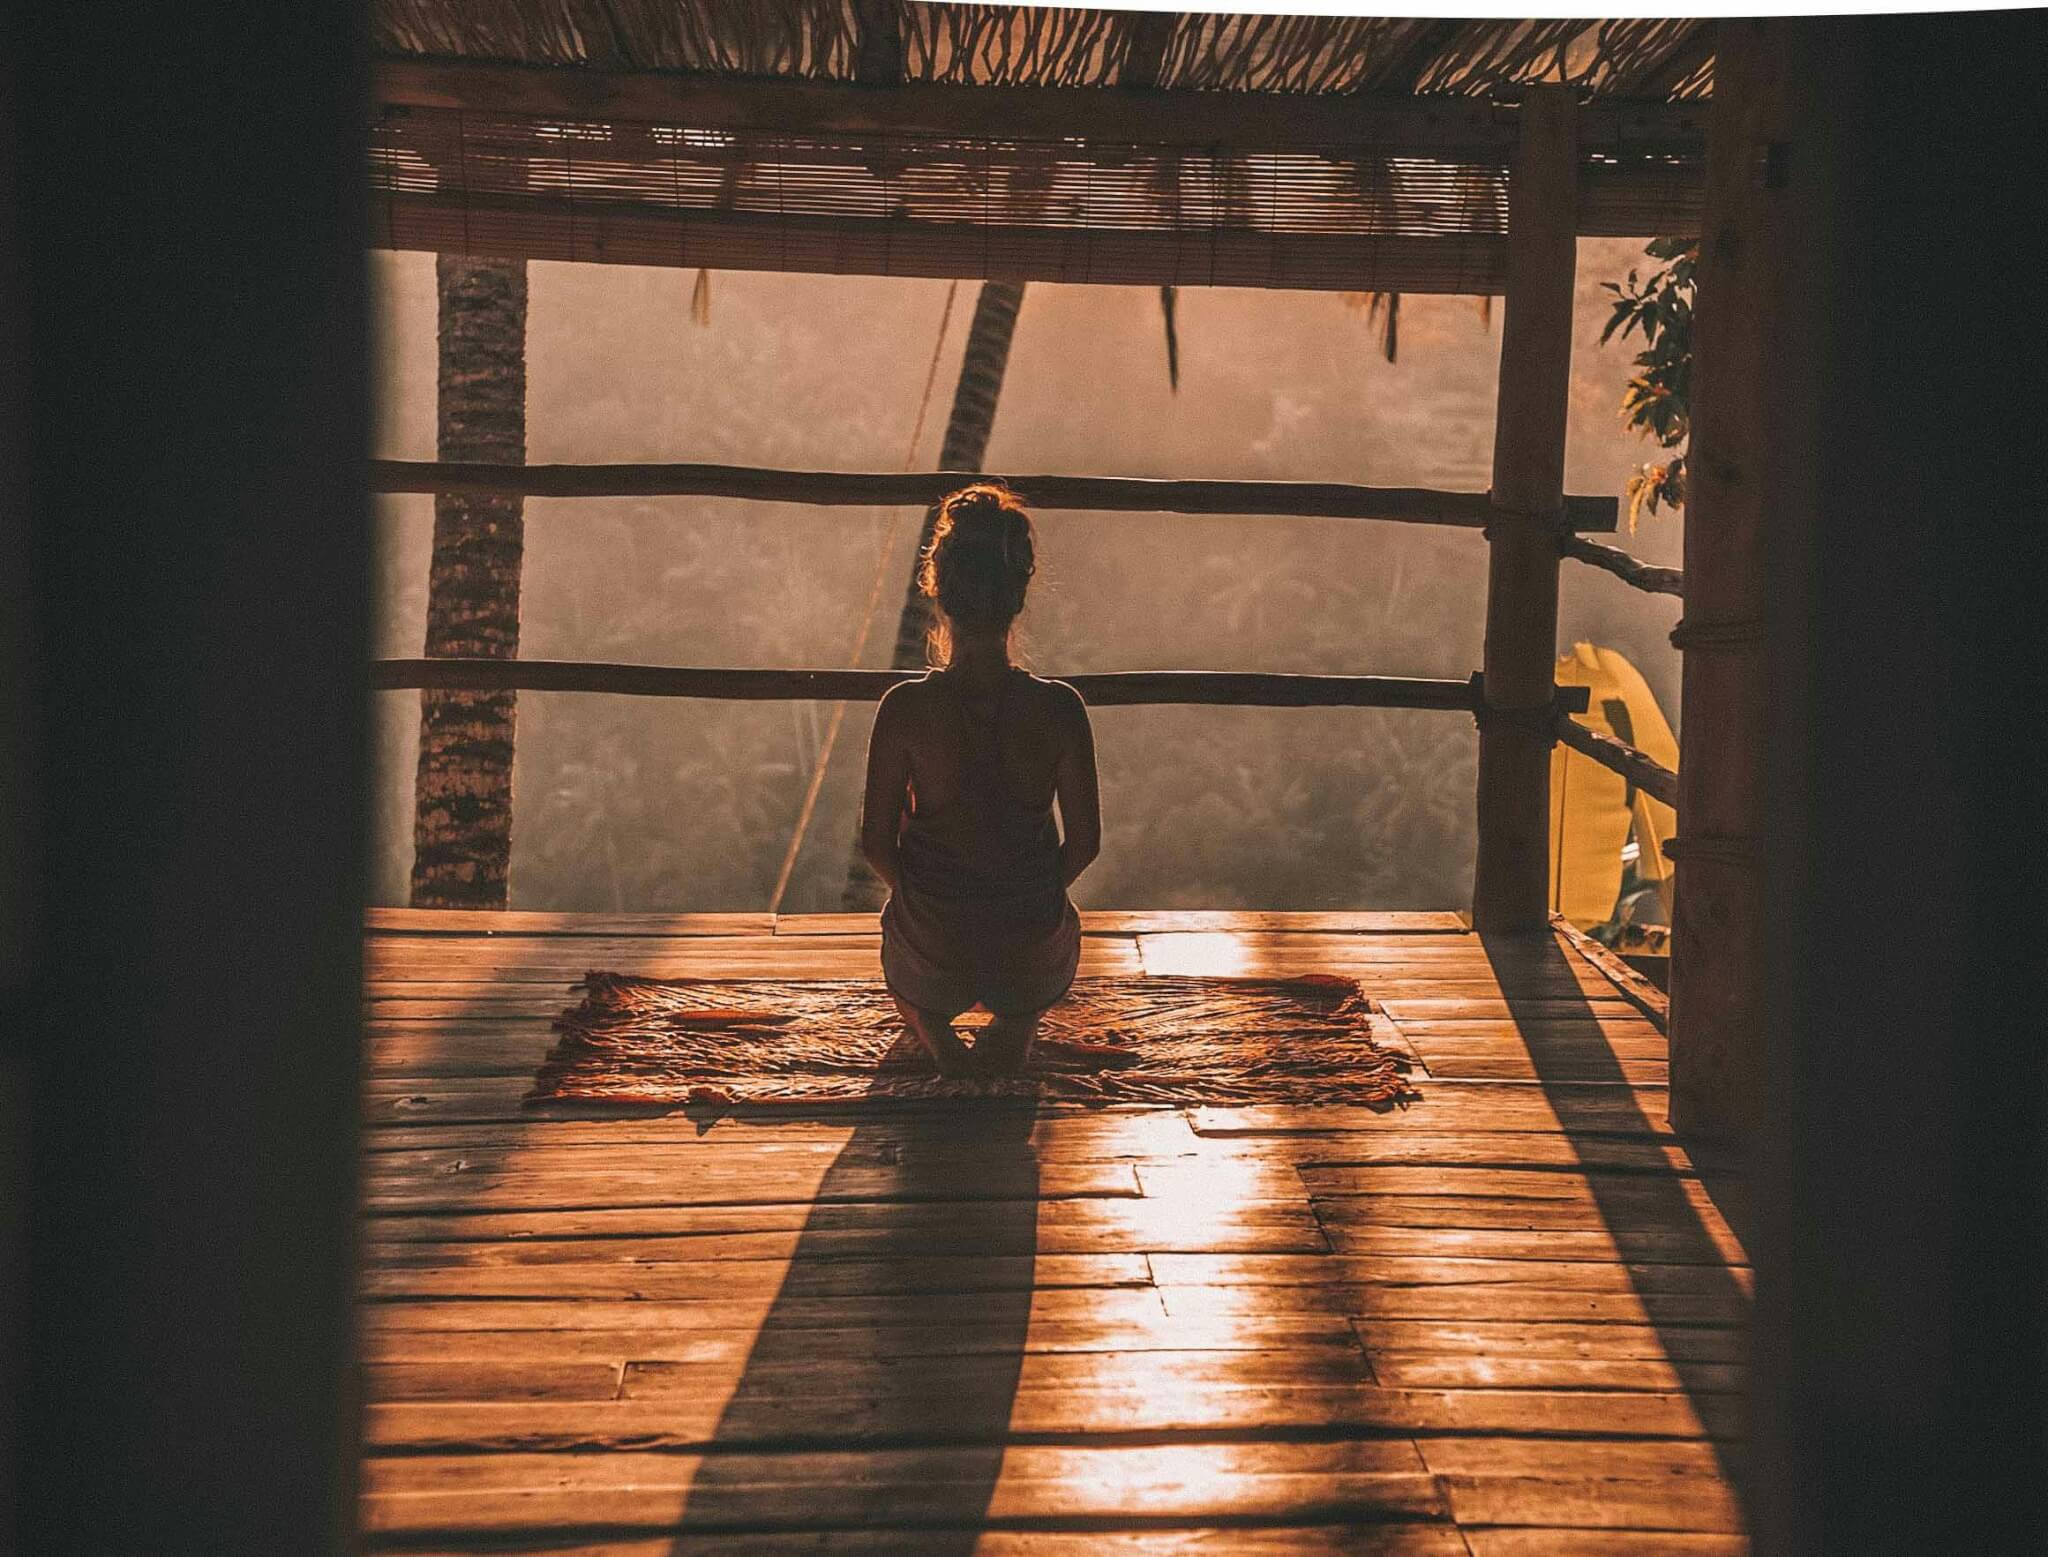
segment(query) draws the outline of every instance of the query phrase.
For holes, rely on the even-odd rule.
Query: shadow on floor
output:
[[[1746,1457],[1731,1439],[1742,1419],[1742,1397],[1727,1392],[1723,1364],[1702,1362],[1695,1341],[1703,1327],[1735,1328],[1747,1342],[1749,1300],[1687,1191],[1685,1178],[1675,1172],[1648,1167],[1637,1170],[1590,1170],[1585,1173],[1593,1200],[1629,1274],[1631,1284],[1696,1415],[1709,1428],[1723,1477],[1747,1511]],[[1644,1112],[1609,1046],[1552,1038],[1561,1022],[1597,1021],[1591,1002],[1571,993],[1577,986],[1573,961],[1555,934],[1481,935],[1481,942],[1552,1110],[1583,1159],[1607,1141],[1639,1140],[1664,1126]],[[1560,1016],[1563,1003],[1579,1007]]]
[[[947,1557],[974,1551],[999,1477],[1030,1325],[1040,1172],[1032,1140],[1036,1102],[896,1108],[855,1129],[819,1186],[790,1264],[711,1439],[675,1533],[677,1554],[724,1550],[743,1534],[889,1526],[900,1549]]]

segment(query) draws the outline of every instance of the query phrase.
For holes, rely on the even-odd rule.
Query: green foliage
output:
[[[1640,466],[1628,486],[1630,530],[1634,529],[1644,507],[1654,515],[1662,504],[1677,508],[1685,502],[1686,456],[1689,443],[1694,279],[1699,247],[1696,240],[1670,237],[1653,240],[1645,249],[1648,257],[1665,263],[1642,278],[1632,268],[1625,282],[1603,284],[1617,299],[1601,337],[1603,345],[1618,332],[1623,339],[1640,329],[1645,348],[1633,359],[1637,371],[1629,380],[1621,405],[1622,422],[1664,449],[1676,451],[1668,461]]]

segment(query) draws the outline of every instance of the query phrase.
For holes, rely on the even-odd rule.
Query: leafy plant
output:
[[[1612,314],[1600,337],[1603,345],[1618,332],[1623,339],[1640,328],[1645,348],[1633,359],[1637,370],[1627,383],[1620,408],[1623,423],[1674,454],[1665,462],[1642,465],[1628,483],[1629,527],[1633,532],[1643,508],[1654,514],[1663,505],[1680,508],[1685,502],[1687,449],[1689,445],[1694,280],[1698,254],[1697,239],[1665,237],[1654,240],[1645,248],[1648,257],[1665,263],[1643,278],[1632,268],[1625,282],[1602,284],[1616,298]]]

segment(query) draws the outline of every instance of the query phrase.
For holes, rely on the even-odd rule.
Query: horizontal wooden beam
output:
[[[1608,571],[1639,590],[1683,598],[1683,570],[1648,564],[1620,549],[1568,535],[1561,541],[1562,555]]]
[[[564,692],[749,701],[825,700],[875,702],[894,685],[918,678],[919,671],[846,669],[725,669],[539,660],[418,658],[377,660],[370,665],[370,685],[377,690],[431,689],[438,690]],[[1466,680],[1208,671],[1141,671],[1062,676],[1091,706],[1198,705],[1281,707],[1372,707],[1471,711],[1473,690]]]
[[[1637,748],[1593,730],[1562,713],[1556,719],[1556,730],[1560,741],[1627,779],[1640,789],[1675,809],[1678,803],[1678,779],[1676,773],[1662,766]]]
[[[1273,149],[1378,143],[1408,146],[1513,144],[1516,110],[1483,98],[975,85],[910,82],[894,84],[415,59],[383,59],[374,66],[374,97],[383,105],[595,120],[686,124],[695,128],[791,134],[925,134]],[[1590,148],[1663,146],[1695,154],[1704,143],[1707,103],[1596,99],[1583,108],[1583,143]]]
[[[829,506],[926,507],[967,482],[990,477],[958,472],[863,473],[802,471],[702,464],[573,464],[515,466],[453,462],[371,460],[368,481],[373,492],[554,497],[702,496]],[[1161,479],[1056,475],[1010,475],[1001,477],[1031,505],[1041,509],[1366,519],[1479,528],[1497,517],[1487,494],[1313,482]],[[1575,531],[1612,531],[1618,520],[1618,499],[1577,495],[1566,499],[1566,524]]]

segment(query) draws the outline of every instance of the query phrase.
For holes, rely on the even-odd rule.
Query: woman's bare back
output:
[[[937,671],[894,688],[881,700],[871,738],[862,819],[862,848],[890,888],[899,887],[897,841],[911,816],[936,817],[965,800],[979,807],[1004,801],[1021,810],[1045,813],[1058,802],[1061,885],[1069,884],[1100,851],[1100,810],[1093,738],[1085,706],[1073,688],[1007,666],[969,677],[957,670]]]
[[[1075,743],[1076,714],[1086,724],[1078,695],[1069,687],[1011,668],[1001,680],[971,684],[957,672],[941,671],[892,691],[890,701],[900,702],[901,736],[908,764],[908,810],[930,814],[959,802],[963,788],[988,774],[974,759],[978,754],[994,766],[1004,796],[1024,808],[1044,811],[1052,806],[1059,788],[1060,762]]]

